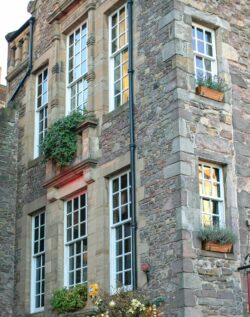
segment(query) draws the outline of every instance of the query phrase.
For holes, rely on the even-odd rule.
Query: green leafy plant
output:
[[[222,244],[225,244],[232,243],[236,242],[237,238],[236,236],[230,229],[217,227],[205,227],[201,229],[200,229],[198,233],[198,238],[203,241],[207,241],[218,242]]]
[[[69,115],[58,120],[48,128],[44,141],[42,145],[42,152],[44,156],[46,162],[52,160],[58,162],[61,167],[68,165],[74,158],[77,148],[77,136],[75,131],[77,126],[84,121],[87,117],[87,112],[85,111],[84,113],[74,112]]]
[[[53,310],[59,313],[74,311],[82,308],[85,307],[87,300],[87,287],[84,285],[79,285],[77,286],[72,288],[66,289],[68,288],[59,288],[54,291],[52,297],[50,301],[50,304]]]
[[[227,89],[228,91],[228,86],[222,78],[215,76],[213,77],[199,77],[196,82],[196,85],[199,86],[204,86],[218,91],[225,92]]]

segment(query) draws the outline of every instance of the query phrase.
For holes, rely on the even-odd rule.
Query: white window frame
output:
[[[85,105],[85,109],[87,108],[88,98],[88,84],[87,80],[88,64],[88,47],[87,43],[88,33],[88,27],[87,20],[76,27],[67,37],[67,41],[66,60],[66,104],[65,111],[66,115],[67,115],[74,111],[78,111],[78,107],[71,109],[71,88],[78,83],[82,80],[82,85],[86,84],[87,88],[82,90],[82,94],[84,91],[87,95],[86,100],[82,103]],[[76,78],[75,77],[71,83],[69,80],[69,56],[70,38],[74,33],[74,42],[75,40],[75,35],[76,31],[80,29],[80,32],[82,32],[82,28],[85,26],[86,28],[86,71],[80,74],[80,76]],[[73,54],[74,64],[75,62],[75,49],[73,45]],[[80,55],[82,50],[81,43],[82,37],[80,34]],[[80,64],[81,66],[82,59],[81,57],[80,60]],[[75,68],[73,65],[73,73]]]
[[[131,196],[130,189],[131,191],[130,175],[130,171],[126,171],[109,179],[109,189],[110,223],[110,293],[113,294],[119,289],[121,288],[126,291],[132,290],[133,277],[132,270],[133,272],[132,262],[133,264],[132,257],[132,246],[131,223]],[[114,224],[113,221],[113,180],[119,178],[119,184],[122,176],[127,175],[128,185],[126,188],[127,190],[128,199],[127,203],[123,204],[119,204],[119,213],[121,218],[121,207],[127,205],[128,207],[128,218],[122,221],[122,220]],[[125,271],[131,271],[131,284],[126,286],[122,283],[121,287],[117,287],[117,281],[116,274],[117,276],[116,263],[117,258],[116,253],[116,228],[122,226],[123,237],[121,239],[117,239],[122,243],[122,248],[123,250],[121,255],[120,253],[120,257],[122,257],[123,264],[123,270],[118,272],[123,275],[123,282],[124,278]],[[125,263],[124,264],[125,256],[131,254],[131,269],[124,269]],[[130,236],[126,237],[127,239],[124,239],[124,227],[125,223],[130,225]],[[130,238],[130,252],[124,252],[124,248],[125,246],[124,241],[129,239]],[[114,193],[119,193],[119,202],[121,202],[121,186],[119,185],[119,191]]]
[[[41,145],[40,138],[40,134],[42,134],[42,140],[44,140],[48,124],[48,83],[49,78],[48,67],[47,67],[37,74],[36,79],[36,92],[35,113],[35,123],[34,144],[34,158],[37,158],[40,154],[40,149]],[[41,94],[38,94],[39,86],[39,76],[42,76],[41,90]],[[42,124],[43,126],[41,131],[40,127],[40,113],[43,112],[43,117]],[[38,98],[40,98],[41,96],[41,104],[38,108]],[[44,91],[44,83],[46,83],[47,90]],[[45,73],[46,72],[47,72],[47,76],[45,80],[44,81]]]
[[[74,245],[74,250],[75,252],[76,244],[77,242],[81,241],[82,244],[85,239],[87,243],[87,251],[85,252],[81,252],[81,257],[83,253],[87,255],[87,258],[88,256],[88,204],[87,191],[85,191],[73,196],[65,202],[64,207],[64,261],[64,286],[67,287],[74,287],[74,286],[87,283],[88,280],[77,283],[70,284],[69,279],[69,272],[70,274],[69,265],[69,253],[70,245]],[[85,230],[85,234],[84,236],[80,236],[77,238],[70,241],[68,241],[67,236],[67,228],[68,230],[67,221],[67,204],[70,200],[71,201],[73,206],[74,200],[77,197],[79,202],[81,195],[85,195],[85,207],[84,207],[86,211],[86,220],[84,221],[86,225]],[[83,266],[81,266],[81,270],[86,269],[88,275],[88,258],[87,259],[87,265]],[[78,221],[78,229],[80,233],[80,223],[82,223]],[[81,208],[78,208],[78,217],[81,217],[79,212]],[[74,272],[76,271],[75,264],[74,262]],[[72,220],[72,224],[71,226],[73,230],[73,218]],[[75,258],[75,253],[74,256]],[[75,272],[74,275],[75,277]]]
[[[217,202],[218,204],[218,223],[221,228],[225,227],[225,206],[224,191],[224,187],[223,170],[222,166],[215,164],[202,161],[200,161],[199,164],[199,169],[198,173],[199,183],[200,206],[200,210],[201,222],[203,228],[205,225],[203,221],[203,213],[205,216],[205,214],[210,216],[210,226],[214,226],[213,221],[213,214],[211,204],[211,202]],[[212,183],[217,183],[219,188],[220,196],[213,195],[213,188]],[[204,212],[203,209],[203,202],[204,200],[209,201],[210,208],[210,212]],[[212,173],[213,169],[217,169],[218,171],[219,178],[219,182],[214,181],[212,177]],[[209,167],[210,169],[210,178],[209,180],[204,178],[204,167]],[[204,189],[205,183],[206,182],[210,183],[211,189],[211,193],[210,195],[206,194]],[[202,177],[200,177],[200,165],[202,169]],[[214,214],[214,217],[216,217],[216,214]],[[201,185],[202,187],[202,192],[201,189]]]
[[[41,293],[41,286],[40,287],[40,293],[38,294],[37,295],[36,288],[36,282],[38,282],[36,279],[36,271],[40,268],[40,276],[39,283],[44,283],[44,287],[45,287],[45,253],[46,225],[46,216],[45,209],[32,217],[32,235],[31,258],[32,256],[31,265],[31,294],[30,298],[31,308],[31,313],[35,313],[39,312],[44,311],[44,306],[40,305],[40,307],[36,307],[36,295],[40,296],[40,301],[42,296],[43,296],[43,300],[45,299],[45,288],[43,293],[42,291]],[[40,246],[40,241],[43,239],[39,239],[41,238],[35,240],[35,220],[38,216],[39,222],[39,226],[37,227],[39,236],[40,236],[41,227],[44,227],[44,247],[43,251],[39,252],[34,252],[34,250],[35,242],[38,241],[38,246]],[[41,263],[41,267],[37,267],[37,261],[39,257],[42,264],[43,258],[44,258],[43,266]],[[44,225],[41,225],[41,216],[44,215]],[[44,274],[43,278],[41,277],[42,271],[43,269],[43,274]]]
[[[198,57],[202,58],[203,64],[203,72],[205,68],[204,63],[204,59],[210,60],[211,62],[211,75],[213,79],[216,78],[217,74],[217,63],[216,50],[215,31],[212,29],[205,27],[202,25],[196,23],[192,23],[192,46],[194,58],[194,64],[195,78],[198,79],[197,72],[196,61],[196,57]],[[205,32],[210,32],[211,34],[211,38],[212,42],[211,44],[213,52],[213,56],[207,55],[209,54],[202,53],[197,50],[197,43],[195,42],[196,49],[194,49],[193,44],[193,26],[195,29],[195,37],[196,41],[198,39],[197,34],[197,28],[202,29],[205,35]],[[205,50],[205,45],[206,43],[204,40],[204,48]]]
[[[109,16],[109,111],[113,111],[115,108],[115,101],[114,103],[115,96],[114,85],[115,81],[114,76],[114,67],[115,69],[114,61],[116,56],[120,54],[121,57],[123,52],[127,50],[128,52],[128,18],[127,5],[125,4],[118,9]],[[127,38],[127,41],[125,40],[125,44],[113,53],[112,52],[112,18],[115,14],[119,15],[120,10],[122,9],[125,8],[125,39]],[[119,106],[118,107],[122,106],[127,100],[125,101],[121,99],[121,102]],[[120,79],[122,82],[122,78],[126,76],[120,74]],[[122,92],[124,91],[122,87],[121,93],[121,97],[122,99]],[[120,60],[120,67],[122,66],[122,62]],[[129,92],[129,86],[128,88],[128,94]]]

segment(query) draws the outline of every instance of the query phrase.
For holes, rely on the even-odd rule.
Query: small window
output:
[[[68,102],[69,106],[67,106],[68,112],[77,111],[82,111],[87,108],[88,89],[88,85],[86,77],[87,73],[87,25],[85,24],[79,27],[72,33],[68,37],[68,53],[67,70],[68,98]]]
[[[44,308],[45,279],[45,232],[46,228],[45,217],[45,212],[42,212],[33,217],[32,222],[32,261],[31,296],[31,312],[37,312],[42,311]]]
[[[48,69],[46,69],[39,73],[37,77],[36,94],[36,108],[35,129],[35,157],[38,157],[41,153],[41,146],[45,137],[46,131],[47,131],[48,119]]]
[[[217,75],[216,49],[215,46],[215,32],[212,30],[196,24],[192,24],[192,44],[194,55],[194,63],[195,73],[196,79],[212,78]]]
[[[66,202],[65,208],[66,236],[66,244],[65,242],[66,252],[67,256],[65,266],[67,268],[65,273],[66,279],[66,286],[70,287],[87,282],[87,197],[86,192]]]
[[[199,190],[200,196],[201,216],[202,226],[215,226],[224,227],[225,223],[224,212],[224,199],[223,176],[223,171],[221,167],[216,165],[205,163],[199,163]]]
[[[110,180],[110,208],[111,238],[110,236],[111,262],[111,279],[110,283],[111,287],[111,292],[113,292],[119,288],[122,287],[128,290],[132,290],[132,247],[131,224],[131,216],[130,212],[131,208],[130,189],[131,191],[130,178],[130,172],[127,172],[115,177]]]
[[[123,6],[118,10],[110,16],[109,28],[110,36],[109,35],[110,41],[109,45],[110,55],[110,110],[115,109],[128,101],[129,93],[128,70],[128,30],[127,11],[127,7]]]

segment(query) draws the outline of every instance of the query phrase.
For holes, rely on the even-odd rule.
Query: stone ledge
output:
[[[107,122],[111,120],[114,120],[117,116],[119,117],[122,112],[128,111],[129,107],[129,103],[128,102],[118,107],[112,111],[108,113],[103,115],[103,121],[102,125],[103,125]]]
[[[27,168],[30,169],[38,165],[42,162],[42,160],[41,156],[38,157],[32,160],[28,161],[28,163]]]
[[[221,253],[209,251],[202,250],[198,250],[197,253],[198,256],[207,257],[217,258],[231,260],[237,261],[238,260],[236,255],[234,253],[230,254],[232,253]]]
[[[48,188],[52,187],[59,188],[63,186],[67,183],[77,178],[82,174],[84,169],[91,167],[95,167],[97,163],[96,159],[89,158],[73,166],[71,166],[67,168],[58,175],[55,176],[48,180],[44,183],[43,187]]]
[[[86,120],[77,127],[76,130],[77,133],[80,133],[86,129],[90,127],[94,128],[97,127],[98,123],[98,120],[95,118],[89,118]]]
[[[28,57],[27,59],[16,66],[15,67],[7,76],[6,79],[9,83],[11,81],[18,76],[18,74],[22,72],[28,65]]]

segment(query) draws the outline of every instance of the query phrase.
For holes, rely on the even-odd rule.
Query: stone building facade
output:
[[[54,288],[74,285],[82,282],[97,283],[106,291],[115,289],[117,281],[131,288],[131,243],[129,207],[130,180],[130,152],[128,86],[127,9],[126,2],[114,0],[36,0],[29,3],[28,10],[33,17],[18,30],[7,35],[9,46],[7,99],[12,101],[7,110],[0,113],[0,163],[1,259],[1,295],[0,310],[3,317],[51,316],[49,301]],[[250,100],[249,45],[250,7],[248,1],[214,1],[186,0],[144,1],[138,0],[133,2],[133,35],[136,168],[137,254],[138,287],[143,288],[153,298],[164,297],[163,315],[169,317],[248,316],[246,273],[237,271],[249,250],[250,183],[250,135],[249,106]],[[71,111],[85,106],[93,116],[78,128],[79,147],[74,162],[66,168],[60,169],[50,162],[45,165],[40,155],[39,147],[48,126]],[[231,254],[204,251],[197,235],[202,223],[229,227],[238,237]],[[215,101],[196,94],[196,78],[200,73],[223,78],[229,87],[222,102]],[[142,263],[150,263],[149,283],[140,268]],[[204,193],[206,186],[210,186],[210,194]],[[211,189],[216,187],[217,197]]]

